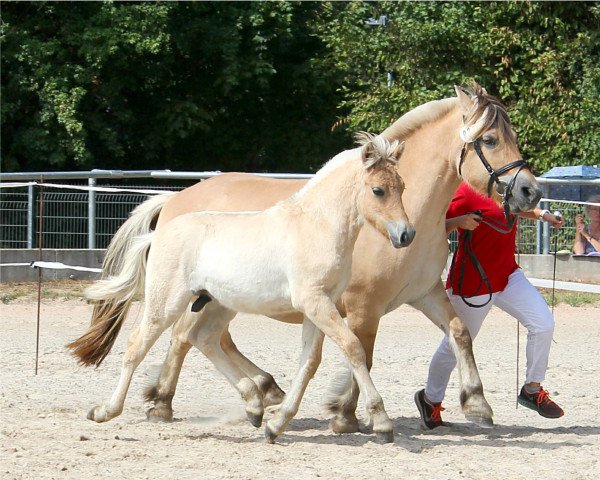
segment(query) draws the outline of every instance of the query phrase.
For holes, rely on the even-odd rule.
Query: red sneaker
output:
[[[527,392],[524,386],[523,386],[518,397],[518,403],[526,407],[538,412],[538,414],[546,418],[559,418],[564,415],[564,411],[554,401],[550,399],[548,392],[541,387],[539,391],[531,394]]]
[[[421,423],[423,427],[430,430],[443,425],[444,424],[441,417],[441,413],[444,409],[442,406],[441,402],[432,404],[426,401],[424,389],[423,389],[415,393],[414,399],[420,414],[422,422]]]

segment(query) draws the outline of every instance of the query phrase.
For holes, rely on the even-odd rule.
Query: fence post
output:
[[[88,178],[88,186],[91,187],[89,191],[88,200],[88,249],[95,249],[96,245],[96,199],[95,190],[92,189],[96,184],[96,178]]]
[[[28,195],[27,218],[27,248],[32,250],[34,243],[33,241],[34,237],[34,212],[35,208],[34,197],[34,186],[29,184],[28,189]]]

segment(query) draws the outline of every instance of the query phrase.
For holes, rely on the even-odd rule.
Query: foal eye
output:
[[[482,137],[482,142],[487,146],[492,147],[497,145],[498,141],[495,135],[487,134]]]
[[[379,196],[380,197],[384,196],[384,190],[380,187],[372,187],[372,191],[375,196]]]

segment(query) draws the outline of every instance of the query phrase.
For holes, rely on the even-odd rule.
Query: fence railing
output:
[[[0,174],[0,182],[24,185],[13,188],[0,188],[0,248],[39,248],[59,248],[78,249],[106,248],[112,237],[134,208],[148,198],[149,193],[125,192],[105,192],[94,188],[101,187],[111,187],[133,190],[175,191],[185,188],[193,180],[202,180],[219,174],[221,172],[191,172],[95,170],[88,172],[63,172],[17,173]],[[575,215],[584,211],[582,205],[557,201],[542,202],[541,207],[552,211],[559,210],[565,219],[565,226],[557,233],[549,228],[548,224],[521,218],[519,222],[518,251],[524,254],[553,252],[556,242],[557,250],[571,249],[575,233]],[[579,185],[596,187],[600,190],[600,179],[586,180],[563,180],[538,178],[547,199],[550,185]],[[278,178],[311,178],[311,174],[262,174]],[[131,183],[142,179],[152,181],[143,185]],[[52,187],[28,183],[52,184]],[[85,188],[84,192],[72,188]],[[177,185],[167,184],[177,180]],[[455,246],[455,238],[450,241]]]

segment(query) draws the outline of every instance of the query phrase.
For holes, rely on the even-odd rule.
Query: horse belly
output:
[[[246,251],[235,254],[223,255],[210,255],[210,259],[205,257],[199,261],[196,269],[192,275],[191,286],[193,291],[206,290],[213,298],[226,307],[241,312],[268,315],[273,315],[286,313],[292,310],[289,282],[283,269],[273,261],[273,257],[265,257],[261,255],[248,256]]]

